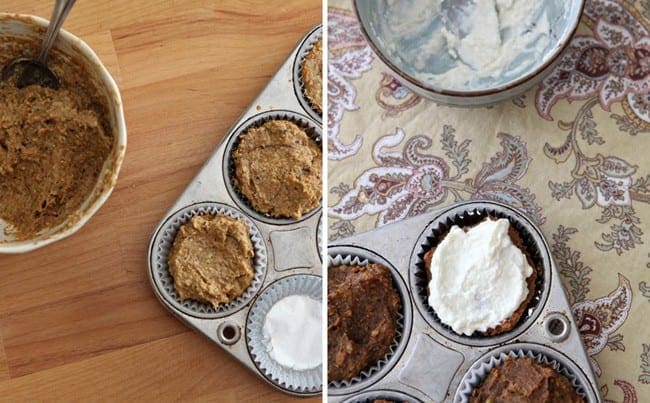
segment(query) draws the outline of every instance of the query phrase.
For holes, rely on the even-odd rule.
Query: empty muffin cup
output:
[[[265,278],[267,263],[267,252],[262,236],[253,221],[236,209],[221,203],[211,202],[201,202],[183,208],[172,214],[154,235],[149,257],[153,281],[160,293],[173,308],[188,315],[200,318],[221,318],[232,314],[245,306],[258,292]],[[168,264],[169,253],[180,227],[190,221],[192,217],[201,215],[223,215],[244,222],[248,228],[254,252],[253,262],[254,276],[250,285],[240,296],[229,302],[220,304],[216,310],[210,303],[189,299],[182,300],[174,286],[174,280],[170,272]]]

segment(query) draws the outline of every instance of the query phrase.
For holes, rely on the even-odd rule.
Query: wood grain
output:
[[[218,144],[227,130],[265,85],[308,29],[322,20],[320,0],[245,1],[166,0],[160,1],[99,0],[78,2],[63,27],[83,39],[95,50],[121,87],[128,130],[127,155],[115,190],[106,204],[78,233],[67,239],[25,255],[0,256],[0,394],[3,400],[149,400],[288,401],[294,399],[275,390],[216,346],[172,317],[157,301],[147,280],[146,249],[151,231]],[[0,11],[34,14],[49,18],[53,1],[3,0]],[[294,400],[321,401],[317,398]]]

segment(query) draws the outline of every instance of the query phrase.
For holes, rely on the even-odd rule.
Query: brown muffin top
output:
[[[322,49],[322,38],[320,38],[314,45],[305,58],[302,67],[301,73],[303,82],[305,86],[305,95],[316,109],[320,112],[322,112],[322,78],[323,74],[322,69],[323,62]]]
[[[520,234],[514,226],[510,225],[508,229],[508,235],[513,243],[524,255],[528,263],[533,270],[532,274],[526,279],[528,293],[525,299],[519,306],[517,310],[508,318],[495,327],[479,334],[486,336],[493,336],[507,332],[511,330],[515,327],[526,311],[531,301],[535,294],[536,288],[536,284],[539,268],[534,263],[526,249],[526,246]],[[427,273],[428,278],[430,279],[431,261],[437,247],[433,247],[424,254],[423,259]],[[471,226],[463,227],[465,231],[474,226],[487,219],[494,220],[498,218],[490,216]],[[444,232],[438,241],[439,244],[446,235]]]
[[[174,240],[168,259],[169,270],[174,279],[174,286],[181,299],[191,299],[211,303],[216,310],[220,304],[229,302],[240,296],[250,285],[254,276],[253,262],[254,252],[248,227],[244,222],[222,215],[214,216],[195,216],[187,223],[181,226]]]
[[[366,266],[350,266],[344,265],[329,267],[328,272],[328,381],[348,380],[358,375],[390,352],[390,347],[396,335],[398,314],[400,299],[393,285],[391,274],[387,268],[379,264],[374,263]]]
[[[239,143],[233,153],[235,168],[235,184],[256,211],[274,217],[287,217],[297,219],[307,212],[318,206],[322,192],[322,153],[318,144],[307,135],[304,130],[288,120],[271,120],[258,127],[252,128],[242,135]]]
[[[541,403],[578,403],[584,401],[576,392],[568,379],[549,366],[541,364],[528,357],[514,359],[509,358],[501,365],[492,369],[479,387],[474,389],[470,401],[472,403],[530,402]]]

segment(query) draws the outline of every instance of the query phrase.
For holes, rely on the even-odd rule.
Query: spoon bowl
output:
[[[39,54],[36,59],[18,59],[9,63],[3,68],[1,77],[3,81],[13,81],[16,87],[20,89],[32,85],[38,85],[56,90],[60,87],[60,83],[56,75],[48,68],[46,63],[49,52],[53,45],[66,18],[73,6],[76,0],[56,0],[52,16]]]
[[[16,87],[20,89],[32,85],[39,85],[39,86],[58,90],[60,86],[59,78],[45,65],[35,60],[29,59],[18,59],[11,62],[4,67],[2,71],[2,81],[8,81],[15,80],[14,83]]]

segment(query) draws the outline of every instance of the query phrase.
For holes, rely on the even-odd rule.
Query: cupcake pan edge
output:
[[[247,315],[254,301],[269,284],[288,276],[299,274],[321,276],[321,257],[315,247],[318,237],[318,222],[322,212],[321,205],[306,214],[299,220],[288,220],[281,222],[264,219],[248,211],[228,190],[223,167],[226,146],[237,128],[255,116],[264,113],[275,113],[279,111],[299,116],[314,126],[319,135],[322,131],[321,123],[307,115],[295,92],[293,82],[293,68],[301,45],[316,31],[321,29],[320,25],[309,30],[300,40],[264,88],[225,134],[203,166],[158,223],[150,238],[147,252],[148,276],[154,293],[164,307],[187,325],[207,337],[276,389],[288,394],[298,396],[313,396],[321,394],[320,390],[292,390],[280,387],[269,379],[257,368],[248,351],[245,333]],[[261,244],[266,248],[266,273],[245,300],[234,309],[223,312],[204,312],[185,309],[172,302],[168,290],[160,286],[155,258],[159,253],[158,244],[171,217],[179,211],[204,202],[217,203],[240,214],[254,224],[258,231]],[[305,241],[298,246],[302,249],[303,262],[314,262],[310,265],[304,264],[282,270],[278,269],[273,245],[270,241],[272,235],[281,240],[286,233],[286,239],[295,239],[299,233]],[[233,339],[224,336],[223,329],[228,329]]]

